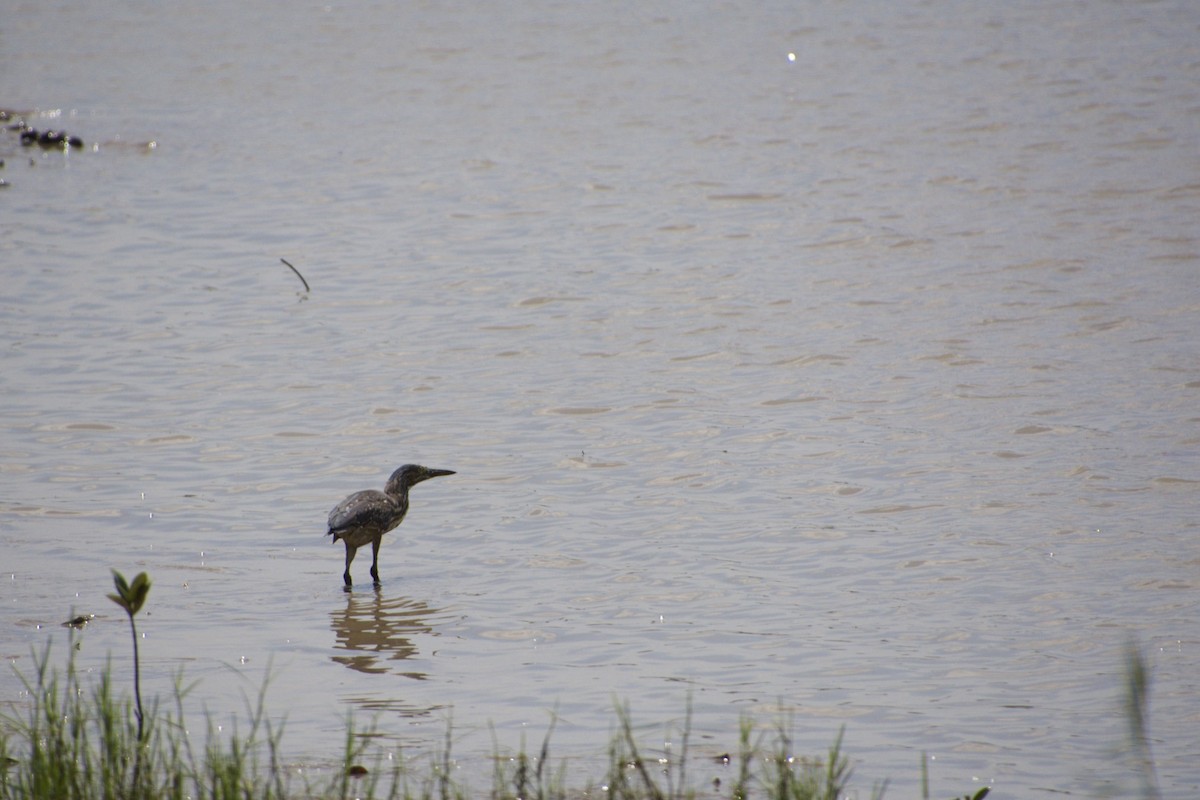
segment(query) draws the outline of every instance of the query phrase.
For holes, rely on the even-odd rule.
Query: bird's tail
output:
[[[325,535],[333,537],[332,541],[335,545],[340,537],[338,533],[332,528],[330,528]]]

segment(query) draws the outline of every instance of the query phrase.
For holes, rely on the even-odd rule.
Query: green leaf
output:
[[[146,572],[138,573],[131,584],[127,582],[123,575],[112,569],[115,587],[118,593],[108,595],[109,599],[124,609],[131,617],[140,611],[147,598],[151,582]]]
[[[128,613],[130,613],[130,608],[128,604],[123,598],[116,594],[108,594],[107,597],[124,609]]]
[[[136,576],[130,588],[130,599],[134,615],[138,612],[144,604],[146,600],[151,586],[151,582],[146,573],[142,572]]]

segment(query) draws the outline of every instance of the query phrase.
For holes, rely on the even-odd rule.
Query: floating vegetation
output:
[[[37,146],[47,150],[57,149],[62,150],[83,148],[84,142],[80,137],[69,134],[65,131],[53,129],[39,131],[29,126],[25,118],[31,116],[31,112],[26,112],[7,109],[0,109],[0,122],[8,123],[5,127],[9,130],[19,133],[20,142],[22,146],[28,147]]]
[[[53,130],[38,131],[37,129],[28,128],[21,130],[20,135],[21,144],[28,147],[36,145],[46,149],[66,149],[71,148],[80,149],[85,145],[80,137],[71,135],[63,131]]]

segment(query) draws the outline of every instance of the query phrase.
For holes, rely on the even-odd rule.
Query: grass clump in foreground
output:
[[[64,675],[50,667],[50,645],[35,658],[34,679],[20,676],[33,700],[25,718],[0,717],[0,799],[41,798],[124,800],[211,797],[281,797],[269,768],[264,771],[258,759],[264,742],[273,758],[278,740],[260,705],[250,711],[249,730],[242,737],[235,733],[221,749],[210,723],[204,751],[198,755],[184,725],[182,707],[187,691],[176,681],[175,710],[163,710],[156,699],[139,714],[139,708],[114,691],[111,664],[101,671],[94,685],[85,686],[75,668],[73,645]]]
[[[263,691],[247,706],[245,727],[221,736],[210,720],[201,743],[195,743],[185,724],[183,706],[188,690],[176,679],[172,708],[164,709],[157,698],[142,710],[113,690],[111,663],[100,671],[94,685],[85,685],[75,667],[73,640],[64,674],[50,667],[51,646],[34,657],[34,677],[20,676],[33,701],[23,718],[0,714],[0,800],[189,800],[193,798],[283,800],[287,798],[405,797],[403,781],[385,795],[378,791],[380,779],[356,763],[363,756],[370,733],[348,727],[341,761],[345,768],[332,770],[322,786],[307,778],[297,788],[298,776],[288,774],[279,760],[280,729],[266,715]]]
[[[183,702],[188,690],[176,679],[172,710],[163,710],[157,699],[143,708],[135,617],[147,598],[151,582],[143,572],[130,583],[114,570],[115,593],[108,596],[129,615],[133,645],[134,702],[113,692],[111,664],[100,673],[94,686],[84,686],[75,668],[75,647],[71,645],[64,676],[50,667],[50,645],[34,661],[34,678],[20,677],[33,700],[24,719],[0,714],[0,800],[265,800],[347,798],[394,798],[398,800],[460,800],[484,796],[453,780],[450,727],[443,747],[423,775],[411,775],[397,758],[387,768],[380,753],[370,771],[359,764],[374,733],[348,724],[340,761],[320,786],[306,776],[298,789],[299,771],[282,767],[279,756],[280,731],[265,713],[265,686],[254,704],[248,703],[246,730],[222,737],[208,724],[202,750],[198,753],[184,721]],[[716,760],[732,767],[727,786],[717,779],[699,792],[687,776],[691,714],[689,702],[676,755],[670,749],[650,758],[640,751],[628,707],[617,705],[618,726],[609,746],[609,763],[603,783],[580,790],[567,788],[564,765],[551,773],[549,746],[553,719],[538,754],[501,758],[497,744],[490,800],[570,800],[594,796],[610,800],[686,800],[727,797],[731,800],[837,800],[846,797],[851,771],[840,732],[823,759],[796,758],[788,728],[779,722],[771,742],[743,717],[736,755],[726,754]],[[1160,798],[1147,736],[1148,671],[1137,647],[1128,647],[1126,712],[1144,800]],[[982,800],[991,791],[985,786],[961,800]],[[922,758],[922,796],[929,800],[928,778]],[[882,799],[887,783],[874,785],[870,797]]]
[[[21,677],[33,700],[25,717],[0,716],[0,800],[189,800],[193,798],[264,800],[351,798],[393,798],[397,800],[464,800],[485,797],[495,800],[574,800],[591,796],[611,800],[691,800],[697,797],[736,800],[838,800],[846,796],[851,771],[838,736],[824,758],[796,758],[786,726],[754,736],[755,724],[743,718],[737,753],[717,758],[731,767],[726,785],[718,781],[697,791],[687,777],[690,711],[678,736],[681,750],[647,755],[639,748],[628,708],[617,706],[618,725],[609,745],[609,765],[602,782],[580,789],[568,787],[564,766],[552,767],[549,743],[553,721],[536,755],[500,756],[496,746],[492,787],[480,793],[454,780],[449,725],[443,750],[432,757],[427,768],[406,769],[402,759],[366,758],[372,734],[348,724],[340,761],[305,774],[280,760],[281,729],[265,713],[264,691],[247,707],[245,728],[221,736],[209,722],[201,745],[194,742],[185,723],[183,707],[187,690],[177,679],[173,702],[165,710],[156,697],[142,710],[114,691],[111,664],[100,672],[93,686],[84,685],[75,667],[73,645],[63,674],[50,667],[50,645],[36,658],[33,678]],[[984,787],[967,800],[981,800],[989,791]],[[885,786],[875,786],[870,797],[882,798]]]

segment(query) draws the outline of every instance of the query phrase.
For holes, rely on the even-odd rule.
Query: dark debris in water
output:
[[[82,138],[57,128],[49,129],[40,129],[33,127],[30,121],[42,116],[57,117],[60,112],[56,111],[48,112],[28,111],[0,108],[0,155],[7,156],[12,160],[16,153],[15,144],[28,151],[41,151],[47,154],[58,152],[65,155],[71,151],[86,149]],[[118,139],[110,142],[93,142],[85,146],[90,151],[98,151],[102,146],[145,152],[156,151],[158,144],[153,140],[148,141],[126,142]],[[28,166],[33,167],[38,164],[38,158],[31,155],[28,159]],[[0,179],[0,190],[12,186],[11,181]],[[11,139],[1,136],[4,132],[15,135]],[[0,157],[0,169],[5,167],[4,159]]]
[[[30,126],[26,120],[30,113],[6,109],[0,109],[0,122],[8,123],[5,129],[18,133],[21,145],[26,147],[39,146],[47,150],[58,149],[83,148],[84,143],[81,138],[60,130],[39,130]]]
[[[38,145],[45,149],[53,149],[82,148],[84,143],[80,137],[70,135],[63,131],[51,130],[39,131],[31,127],[20,131],[21,145],[26,146]]]

